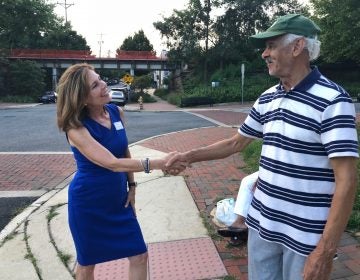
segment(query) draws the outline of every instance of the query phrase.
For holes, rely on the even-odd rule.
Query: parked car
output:
[[[131,90],[129,85],[120,81],[116,87],[109,88],[114,91],[122,91],[124,93],[126,101],[127,103],[129,100]]]
[[[117,104],[118,105],[123,106],[127,103],[127,99],[125,94],[123,90],[119,89],[115,88],[117,89],[111,89],[110,93],[111,99],[111,103]]]
[[[119,83],[121,81],[119,79],[115,78],[111,79],[110,78],[107,82],[108,87],[110,85],[115,85]]]
[[[54,91],[46,91],[44,95],[40,97],[39,98],[39,102],[47,104],[50,103],[56,103],[57,101],[57,93]]]

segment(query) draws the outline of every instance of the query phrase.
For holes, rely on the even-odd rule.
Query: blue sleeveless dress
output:
[[[69,225],[75,245],[79,265],[90,265],[145,253],[147,249],[138,222],[131,206],[125,207],[127,196],[127,172],[114,172],[92,163],[74,147],[71,147],[77,164],[77,170],[73,179],[69,186],[68,197],[68,205]],[[83,123],[94,139],[102,145],[118,158],[123,158],[128,145],[127,137],[117,106],[107,103],[106,109],[110,115],[112,125],[110,130],[90,118],[86,118]]]

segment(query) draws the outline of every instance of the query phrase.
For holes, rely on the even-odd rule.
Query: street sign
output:
[[[131,84],[133,82],[134,78],[134,77],[127,73],[123,76],[122,80],[126,83],[129,84]]]

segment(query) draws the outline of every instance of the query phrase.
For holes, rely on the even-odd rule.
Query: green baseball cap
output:
[[[265,43],[267,39],[290,33],[292,34],[301,35],[308,38],[315,38],[321,31],[318,25],[317,25],[311,20],[299,14],[290,14],[283,16],[279,17],[265,32],[259,33],[255,35],[250,36],[250,40],[255,46],[260,48],[265,47]]]

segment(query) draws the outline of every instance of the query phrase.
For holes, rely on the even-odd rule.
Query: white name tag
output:
[[[114,126],[116,130],[119,130],[124,129],[124,128],[121,122],[120,121],[118,122],[114,122]]]

